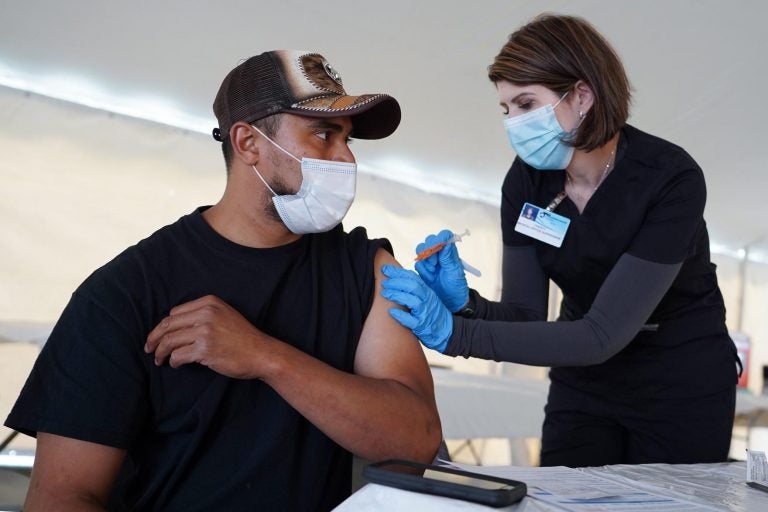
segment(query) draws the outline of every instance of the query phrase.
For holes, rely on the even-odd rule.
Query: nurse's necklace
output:
[[[603,182],[607,175],[611,167],[615,153],[615,149],[610,152],[609,158],[605,165],[603,172],[598,182],[590,194],[590,198]],[[566,169],[566,178],[572,189],[575,190],[573,182],[570,175]],[[577,199],[582,200],[584,196],[574,193]]]
[[[600,179],[592,191],[590,196],[594,194],[606,177],[611,168],[611,166],[615,152],[615,147],[611,152]],[[564,189],[552,200],[546,208],[547,211],[553,211],[562,201],[568,194]],[[573,190],[574,187],[570,175],[566,169],[566,179]],[[582,200],[582,196],[574,193],[577,199]]]

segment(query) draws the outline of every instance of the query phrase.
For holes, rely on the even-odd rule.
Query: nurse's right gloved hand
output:
[[[448,243],[439,251],[426,258],[415,263],[415,269],[427,285],[435,292],[446,307],[452,312],[456,312],[466,305],[469,298],[469,290],[464,271],[455,243]],[[416,246],[416,253],[420,252],[439,243],[445,243],[452,239],[454,235],[450,230],[443,230],[436,235],[429,235],[424,242]]]
[[[385,298],[406,307],[409,311],[393,308],[389,310],[390,315],[403,326],[411,330],[422,343],[429,348],[444,353],[453,329],[453,318],[451,314],[432,289],[427,286],[415,272],[390,265],[383,265],[382,272],[387,278],[382,283],[381,295]]]

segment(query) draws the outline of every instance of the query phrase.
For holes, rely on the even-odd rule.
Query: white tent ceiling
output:
[[[494,89],[484,71],[511,31],[538,13],[548,11],[580,15],[591,21],[614,45],[622,57],[635,90],[631,124],[682,145],[697,159],[707,176],[709,193],[707,216],[712,239],[734,250],[755,242],[758,249],[768,248],[768,226],[761,208],[765,202],[768,107],[765,99],[768,3],[761,0],[601,0],[492,1],[390,0],[383,2],[328,0],[321,2],[283,1],[106,1],[0,0],[0,84],[72,99],[207,132],[215,125],[210,106],[222,77],[243,58],[275,47],[319,50],[342,73],[348,92],[390,92],[402,103],[403,121],[396,135],[381,143],[362,143],[354,149],[365,170],[433,190],[442,190],[498,204],[500,184],[513,156],[505,138]]]

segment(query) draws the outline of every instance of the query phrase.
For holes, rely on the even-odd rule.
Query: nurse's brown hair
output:
[[[621,61],[615,51],[603,36],[584,19],[572,16],[545,14],[537,17],[510,35],[508,40],[490,66],[488,76],[493,83],[505,80],[517,85],[542,85],[560,95],[572,90],[579,79],[589,85],[594,94],[594,104],[587,114],[570,144],[579,149],[590,151],[606,144],[621,128],[627,121],[631,98],[630,85]]]

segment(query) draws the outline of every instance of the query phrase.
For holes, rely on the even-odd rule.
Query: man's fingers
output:
[[[168,363],[170,367],[177,368],[185,364],[187,364],[199,362],[200,356],[200,351],[198,346],[193,341],[193,343],[181,346],[174,349],[169,356]]]
[[[150,332],[147,338],[144,348],[145,352],[148,353],[152,352],[156,349],[160,339],[164,335],[172,328],[172,322],[171,317],[164,317]]]
[[[148,335],[144,350],[148,353],[156,351],[163,338],[169,334],[195,324],[189,324],[190,318],[183,316],[168,316],[163,319]]]
[[[162,365],[173,352],[181,347],[192,345],[199,337],[198,329],[194,328],[182,329],[167,333],[159,339],[154,354],[155,364]]]
[[[183,304],[172,309],[170,314],[161,321],[149,334],[144,349],[147,353],[155,351],[163,336],[180,330],[189,328],[202,323],[211,322],[216,314],[219,306],[209,300],[197,299],[198,300]]]
[[[197,299],[178,305],[171,309],[170,314],[172,316],[179,314],[183,314],[204,308],[214,308],[224,304],[219,298],[213,295],[207,295]]]

